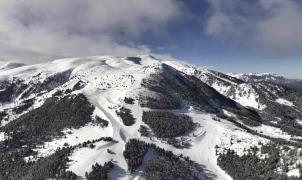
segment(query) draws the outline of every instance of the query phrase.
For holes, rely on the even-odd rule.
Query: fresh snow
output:
[[[92,116],[98,116],[109,121],[109,126],[105,128],[99,126],[92,122],[83,127],[76,129],[64,129],[65,136],[60,138],[56,138],[35,149],[38,153],[38,158],[48,156],[55,152],[56,148],[63,147],[66,142],[70,145],[76,145],[85,141],[98,139],[102,137],[111,137],[115,140],[112,142],[101,141],[93,144],[97,147],[92,149],[88,147],[76,148],[69,158],[68,169],[77,174],[79,178],[83,178],[86,172],[91,171],[91,166],[96,163],[103,164],[108,161],[112,160],[114,164],[114,168],[109,174],[109,179],[139,179],[141,174],[141,170],[146,162],[154,157],[152,152],[148,151],[143,163],[138,172],[133,174],[129,174],[127,164],[123,154],[124,148],[126,143],[129,139],[134,138],[155,144],[164,149],[173,151],[175,154],[189,156],[191,159],[204,166],[205,173],[214,179],[223,180],[233,179],[223,171],[217,164],[217,153],[224,153],[224,149],[229,148],[235,151],[239,155],[243,155],[250,147],[268,143],[267,139],[251,134],[237,127],[230,122],[222,119],[219,121],[214,120],[215,116],[210,114],[206,114],[195,111],[193,107],[188,110],[181,110],[175,113],[184,113],[191,117],[194,122],[199,124],[196,130],[184,137],[191,142],[192,147],[183,149],[177,149],[163,141],[154,137],[151,138],[141,137],[137,130],[144,124],[141,119],[143,111],[149,109],[140,107],[136,99],[142,94],[149,96],[154,95],[149,91],[140,85],[142,80],[159,71],[163,62],[188,75],[192,75],[207,83],[211,77],[217,78],[219,82],[225,82],[235,87],[235,91],[233,96],[228,97],[236,101],[244,106],[248,106],[261,110],[267,107],[258,102],[259,97],[251,85],[247,84],[237,84],[228,79],[219,77],[208,70],[204,68],[192,66],[184,63],[167,60],[159,60],[147,55],[141,55],[142,61],[137,63],[122,57],[104,56],[98,56],[83,58],[72,58],[56,60],[49,63],[26,66],[0,71],[0,79],[10,79],[13,77],[18,77],[28,82],[42,81],[51,75],[71,69],[71,74],[70,81],[48,93],[40,97],[39,102],[34,105],[34,108],[41,106],[46,98],[49,97],[58,90],[70,89],[79,79],[87,84],[83,89],[72,93],[82,93],[88,98],[89,102],[95,106],[95,110]],[[120,117],[117,116],[116,112],[122,106],[131,109],[133,115],[136,119],[136,123],[132,126],[124,126]],[[289,135],[279,129],[263,125],[254,129],[268,136],[289,139]],[[230,86],[220,83],[214,83],[210,85],[223,95],[227,96]],[[135,104],[131,105],[125,104],[123,100],[126,96],[135,99]],[[5,139],[4,133],[0,133],[0,141]],[[32,157],[26,157],[26,161],[37,160]],[[111,154],[107,152],[108,149],[116,154]],[[40,74],[37,78],[33,76]],[[5,105],[0,105],[2,109]],[[10,104],[6,106],[14,106]]]
[[[255,91],[251,85],[247,84],[240,84],[236,86],[236,89],[233,89],[235,94],[228,97],[242,105],[247,107],[251,107],[260,110],[262,110],[266,108],[266,105],[259,103],[259,96]],[[215,89],[222,94],[226,96],[228,96],[228,94],[231,89],[231,87],[229,86],[225,86],[215,83],[211,86]]]
[[[92,170],[92,166],[96,163],[102,164],[103,166],[104,162],[107,162],[109,161],[115,156],[110,154],[107,151],[107,147],[110,147],[111,143],[112,142],[107,142],[101,141],[93,144],[96,146],[93,149],[89,147],[85,147],[80,149],[75,150],[75,152],[69,157],[71,161],[69,164],[68,170],[74,172],[79,176],[85,177],[85,172],[89,172]]]
[[[204,82],[211,86],[217,91],[223,95],[237,102],[242,105],[247,107],[251,107],[260,110],[262,110],[266,108],[266,106],[258,102],[259,96],[250,84],[245,83],[241,84],[237,84],[237,83],[225,78],[219,76],[214,74],[213,72],[207,69],[200,67],[185,64],[185,63],[173,61],[166,61],[168,62],[163,62],[186,74],[197,77],[198,78]],[[211,79],[215,78],[216,79],[212,84]],[[228,95],[234,90],[234,95]]]
[[[301,125],[302,125],[302,120],[298,119],[296,119],[296,122]]]
[[[293,137],[292,136],[285,132],[284,132],[279,128],[274,127],[262,124],[261,126],[253,127],[250,128],[254,130],[255,130],[259,133],[273,138],[279,138],[287,140],[291,140],[289,139]]]
[[[294,106],[295,105],[291,102],[287,100],[282,98],[279,98],[275,100],[276,102],[282,105],[290,106]]]
[[[236,90],[236,94],[234,98],[234,100],[241,104],[245,106],[252,107],[256,109],[262,110],[266,108],[266,106],[258,102],[259,97],[256,93],[255,91],[250,85],[242,84],[243,85],[239,85],[239,89]]]
[[[182,154],[189,157],[193,160],[200,164],[205,166],[204,170],[207,175],[215,179],[224,180],[228,180],[233,179],[223,171],[217,164],[217,157],[215,147],[217,145],[219,146],[223,144],[227,144],[223,147],[231,147],[232,145],[223,139],[226,134],[232,134],[236,128],[233,124],[223,120],[220,122],[213,120],[214,116],[207,114],[200,113],[195,111],[190,112],[185,114],[190,116],[195,123],[199,123],[200,127],[196,131],[201,133],[194,133],[188,136],[192,144],[192,147],[185,149],[177,149],[172,146],[162,142],[162,141],[155,139],[151,140],[147,138],[141,137],[146,142],[154,143],[158,146],[164,149],[172,151],[177,154]],[[255,142],[257,142],[257,138],[255,136]],[[243,145],[242,150],[243,152],[244,147]],[[233,129],[230,132],[229,129]]]
[[[0,141],[3,141],[7,138],[4,132],[0,132]]]
[[[288,172],[287,173],[288,176],[294,176],[299,177],[300,175],[299,169],[293,169]]]
[[[57,148],[62,147],[63,147],[66,142],[67,144],[72,146],[85,142],[85,141],[98,139],[101,137],[106,137],[111,135],[111,131],[110,128],[103,128],[97,125],[94,125],[90,123],[85,126],[78,129],[66,129],[62,132],[66,135],[64,137],[55,139],[53,141],[47,142],[46,142],[41,146],[34,150],[38,152],[38,157],[45,157],[52,154],[56,151]]]
[[[131,109],[133,115],[136,119],[136,123],[132,126],[128,127],[124,126],[120,119],[115,112],[123,102],[124,97],[133,97],[143,90],[140,84],[141,79],[145,77],[145,74],[140,74],[136,71],[131,74],[135,77],[135,81],[130,81],[122,86],[114,83],[110,85],[117,88],[104,87],[100,89],[98,80],[95,81],[88,79],[89,83],[83,90],[83,93],[87,96],[89,101],[101,111],[100,116],[109,120],[112,125],[112,138],[119,143],[100,144],[96,144],[96,148],[92,149],[85,148],[77,150],[72,154],[70,158],[72,161],[68,169],[71,170],[80,176],[84,176],[85,172],[90,170],[92,165],[96,163],[102,164],[112,159],[115,164],[115,167],[109,175],[109,179],[122,179],[138,179],[139,174],[134,174],[130,175],[127,171],[127,165],[123,156],[123,151],[125,143],[131,138],[141,139],[148,142],[154,143],[158,146],[168,150],[172,150],[177,154],[182,154],[187,155],[192,159],[205,166],[208,172],[217,176],[217,179],[232,179],[217,166],[215,150],[215,145],[220,145],[225,135],[221,132],[232,133],[232,131],[226,131],[230,127],[235,128],[234,126],[226,122],[222,123],[212,120],[212,116],[195,112],[187,114],[192,117],[194,121],[201,124],[202,129],[196,131],[195,136],[190,135],[193,145],[191,149],[187,149],[179,150],[161,141],[155,139],[150,141],[149,138],[140,137],[138,130],[139,126],[144,123],[141,120],[143,108],[138,105],[137,102],[133,105],[126,105],[127,108]],[[122,74],[115,73],[115,78],[120,79]],[[107,153],[108,148],[116,154],[114,155]],[[217,131],[221,125],[222,132]],[[86,160],[81,160],[83,156],[87,157]],[[124,82],[123,77],[120,82]],[[126,68],[123,73],[127,72]],[[228,124],[226,127],[224,123]],[[195,137],[197,133],[199,136]]]
[[[227,75],[246,81],[271,81],[280,80],[284,80],[286,79],[282,76],[277,74],[265,73],[256,73],[240,74],[232,73],[228,73]]]

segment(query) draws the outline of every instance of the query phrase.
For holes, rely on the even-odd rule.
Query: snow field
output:
[[[186,74],[196,76],[206,83],[210,75],[214,76],[222,81],[225,81],[236,87],[235,94],[232,99],[243,105],[255,108],[261,110],[266,106],[258,103],[259,97],[252,87],[246,84],[237,84],[227,79],[220,77],[205,69],[188,65],[184,63],[169,61],[160,61],[148,56],[137,56],[142,58],[141,64],[137,64],[130,60],[123,58],[107,56],[100,56],[84,58],[73,58],[58,60],[44,64],[21,67],[3,71],[0,71],[0,79],[14,76],[23,78],[29,81],[35,80],[42,81],[50,75],[68,70],[72,70],[70,81],[58,88],[40,97],[34,108],[41,106],[46,98],[52,96],[53,93],[59,89],[63,90],[71,88],[79,79],[88,84],[83,89],[72,93],[82,93],[88,98],[89,102],[95,106],[95,110],[92,116],[98,116],[109,121],[108,127],[103,128],[93,123],[89,123],[85,126],[77,129],[64,129],[65,136],[45,143],[44,145],[34,150],[38,152],[38,157],[43,157],[51,155],[57,148],[62,147],[67,143],[72,146],[90,140],[98,139],[102,137],[111,137],[115,140],[112,142],[106,142],[102,141],[94,143],[95,147],[93,148],[86,147],[76,148],[70,157],[71,161],[68,165],[68,169],[77,174],[79,178],[83,178],[86,172],[91,171],[91,166],[96,163],[103,164],[108,161],[112,160],[115,165],[113,170],[109,174],[109,179],[139,179],[142,172],[143,167],[146,162],[155,156],[150,149],[144,159],[143,164],[136,173],[130,175],[127,171],[128,167],[123,155],[124,148],[127,141],[132,138],[138,139],[155,144],[164,149],[172,151],[176,154],[182,154],[204,166],[205,172],[220,180],[228,180],[232,178],[223,171],[217,164],[217,153],[223,153],[225,149],[229,148],[235,151],[240,156],[244,154],[246,150],[253,146],[259,147],[261,143],[264,144],[269,142],[269,140],[250,134],[227,121],[222,119],[219,121],[214,120],[214,115],[201,113],[192,108],[188,111],[178,111],[191,117],[194,122],[200,125],[193,133],[188,134],[185,138],[191,142],[192,146],[186,149],[179,149],[167,144],[163,141],[154,137],[150,138],[142,137],[138,131],[140,125],[144,125],[141,119],[143,111],[149,109],[140,107],[137,101],[132,105],[125,104],[123,100],[126,96],[135,99],[141,94],[153,96],[148,91],[141,86],[142,80],[161,69],[161,64],[165,63],[174,67]],[[281,138],[289,140],[290,136],[279,129],[269,126],[264,125],[254,128],[254,130],[268,136]],[[131,126],[125,126],[120,117],[117,116],[116,111],[123,106],[130,109],[133,115],[136,119],[136,123]],[[224,95],[226,95],[231,88],[220,83],[214,83],[212,87]],[[286,105],[290,105],[290,103],[280,99],[278,103]],[[0,133],[0,142],[6,138],[4,133]],[[297,173],[293,167],[288,173],[293,174]],[[41,73],[42,73],[37,80],[32,76]],[[26,157],[27,161],[36,160],[32,157]],[[109,149],[115,154],[111,154],[106,151]]]
[[[294,106],[295,105],[291,102],[287,100],[282,98],[279,98],[275,100],[276,102],[282,105],[290,106]]]

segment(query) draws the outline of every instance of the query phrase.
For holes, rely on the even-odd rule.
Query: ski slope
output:
[[[98,125],[91,123],[78,129],[64,129],[65,137],[54,139],[35,149],[38,154],[36,158],[50,156],[58,147],[63,147],[66,142],[70,145],[75,145],[90,140],[94,140],[103,137],[112,137],[115,142],[107,142],[101,141],[94,144],[95,148],[92,149],[88,147],[77,148],[69,157],[71,161],[68,164],[68,169],[78,175],[78,179],[84,178],[86,172],[91,172],[91,166],[96,163],[103,164],[108,161],[112,160],[114,164],[114,168],[109,174],[109,179],[139,179],[141,174],[142,168],[137,172],[133,174],[129,174],[126,161],[123,155],[124,147],[128,140],[133,138],[152,143],[164,149],[173,151],[177,155],[183,154],[203,166],[205,174],[213,179],[224,180],[231,180],[232,178],[223,171],[217,164],[217,153],[223,153],[223,150],[228,148],[234,150],[239,155],[244,155],[244,150],[254,146],[258,146],[260,141],[262,144],[269,143],[269,140],[249,133],[244,130],[237,127],[228,121],[215,117],[215,115],[203,113],[191,107],[175,113],[183,113],[191,117],[193,121],[199,125],[197,129],[184,137],[191,142],[192,146],[184,149],[178,149],[155,137],[150,138],[142,137],[138,131],[140,125],[146,125],[141,121],[143,112],[150,109],[141,107],[137,100],[141,94],[153,96],[151,92],[141,85],[143,80],[160,71],[162,64],[167,64],[174,67],[182,73],[199,78],[204,82],[209,83],[209,78],[214,78],[218,81],[211,84],[212,87],[225,96],[229,93],[230,88],[221,82],[230,84],[236,87],[235,95],[229,97],[245,107],[252,107],[259,110],[265,109],[265,105],[259,103],[257,99],[259,98],[253,87],[247,84],[238,84],[232,80],[221,77],[204,68],[194,66],[179,62],[167,60],[160,60],[148,55],[139,55],[136,60],[122,57],[106,56],[99,56],[83,58],[73,58],[57,60],[42,64],[23,66],[6,69],[0,69],[0,81],[8,81],[15,77],[22,79],[25,82],[42,82],[49,76],[67,71],[71,72],[69,81],[47,93],[40,97],[41,101],[35,104],[34,108],[39,107],[47,97],[51,97],[56,91],[70,89],[80,80],[86,83],[85,88],[72,92],[74,94],[81,93],[85,95],[91,104],[95,106],[94,116],[98,116],[110,122],[108,126],[103,128]],[[130,109],[136,121],[134,125],[130,126],[125,126],[116,112],[122,106]],[[262,125],[254,130],[261,131],[266,135],[285,139],[289,140],[290,136],[279,129]],[[130,105],[124,102],[124,97],[130,97],[135,99],[135,103]],[[14,104],[0,104],[1,108],[11,107],[19,103],[19,99],[17,97]],[[149,151],[143,161],[145,162],[153,158],[152,152]],[[279,98],[278,103],[290,106],[290,102]],[[6,136],[0,132],[0,141],[5,140]],[[38,160],[33,157],[27,157],[26,161],[33,161]],[[107,153],[108,149],[115,154]],[[290,173],[294,174],[296,172],[292,171]],[[137,61],[138,58],[142,60]]]

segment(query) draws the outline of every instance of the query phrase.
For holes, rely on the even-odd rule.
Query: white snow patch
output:
[[[302,120],[298,119],[296,119],[296,122],[301,125],[302,125]]]
[[[246,132],[239,129],[229,130],[231,129],[223,131],[223,135],[220,139],[220,143],[218,152],[220,153],[224,153],[223,149],[229,149],[234,150],[240,157],[248,152],[246,150],[250,149],[250,148],[255,146],[259,148],[261,147],[261,144],[265,144],[269,141],[266,139],[258,137],[260,136],[251,135],[251,134]]]
[[[78,129],[66,129],[63,131],[66,137],[62,137],[54,140],[50,142],[45,142],[44,145],[34,150],[38,152],[38,157],[44,157],[48,156],[52,154],[56,151],[57,148],[62,147],[63,147],[65,143],[67,143],[72,146],[90,140],[98,139],[102,137],[106,137],[111,135],[110,130],[109,128],[103,128],[97,125],[94,125],[90,123],[85,126]]]
[[[283,131],[279,128],[274,127],[266,125],[261,124],[263,125],[255,127],[249,127],[252,129],[257,131],[258,133],[263,134],[270,137],[275,138],[279,138],[283,139],[290,140],[291,137],[293,137],[289,134]]]
[[[7,137],[4,132],[0,132],[0,141],[2,141],[6,140]]]
[[[172,61],[164,61],[164,63],[168,64],[180,71],[185,73],[186,74],[194,76],[198,78],[212,87],[216,90],[223,95],[228,97],[235,101],[244,106],[251,107],[256,109],[261,110],[265,109],[267,107],[265,105],[258,102],[259,97],[258,95],[251,85],[246,83],[241,84],[237,84],[237,83],[225,78],[219,76],[207,69],[200,67],[189,65],[185,63]],[[213,77],[217,79],[213,83],[209,83],[209,78],[213,80]],[[233,90],[235,91],[233,96],[229,94],[233,94]],[[225,84],[227,83],[228,85]]]
[[[299,169],[294,169],[290,170],[288,173],[287,171],[287,176],[294,176],[299,177],[300,175]]]
[[[252,86],[248,84],[244,84],[234,85],[233,89],[231,86],[226,86],[222,84],[215,82],[212,86],[213,88],[223,95],[226,96],[242,105],[247,107],[251,107],[256,109],[261,110],[265,109],[267,107],[263,104],[259,103],[259,96],[255,91]],[[234,95],[233,93],[234,90]]]
[[[235,96],[231,98],[244,106],[252,107],[256,109],[262,110],[266,108],[266,106],[258,102],[259,97],[258,95],[253,88],[253,87],[247,84],[240,84],[236,89]]]
[[[110,147],[111,142],[107,142],[102,141],[94,143],[95,147],[93,148],[87,147],[78,149],[69,157],[71,161],[68,165],[68,170],[69,170],[75,173],[79,176],[85,177],[85,172],[90,172],[92,169],[92,165],[96,164],[97,163],[102,165],[106,162],[110,161],[114,156],[114,155],[108,153],[106,147]]]
[[[294,106],[295,105],[291,102],[287,100],[282,98],[279,98],[275,100],[276,102],[282,105],[290,106]]]

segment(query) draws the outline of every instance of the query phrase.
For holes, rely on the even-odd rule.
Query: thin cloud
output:
[[[274,56],[283,56],[292,55],[301,51],[302,47],[302,14],[300,2],[292,0],[264,0],[250,1],[232,0],[228,1],[222,0],[211,0],[207,1],[212,5],[212,13],[208,20],[205,32],[210,36],[220,39],[232,39],[232,41],[242,43],[258,52]]]
[[[34,62],[43,59],[47,59],[56,57],[82,56],[103,54],[126,55],[151,52],[145,45],[138,45],[131,42],[145,33],[157,33],[157,27],[163,27],[168,23],[180,15],[180,5],[172,0],[89,0],[85,1],[81,0],[72,0],[68,1],[56,0],[0,0],[0,58],[5,60],[14,59]]]

